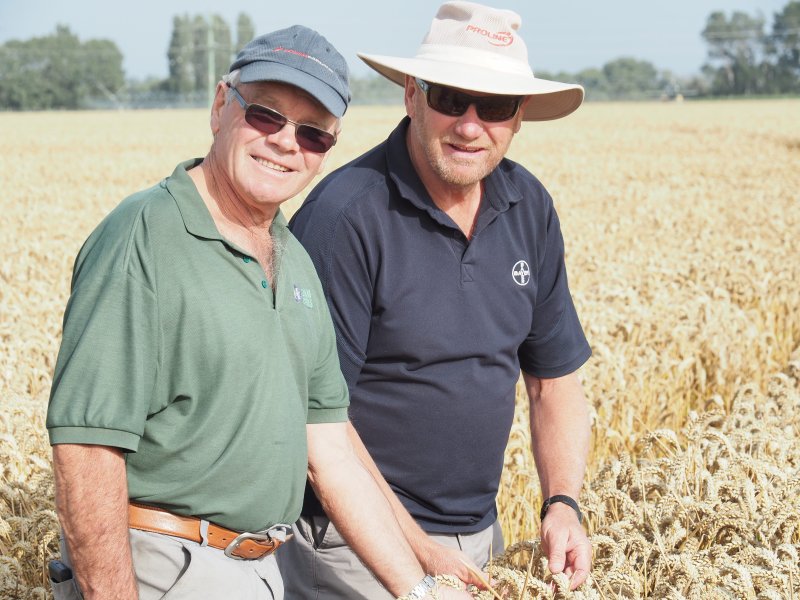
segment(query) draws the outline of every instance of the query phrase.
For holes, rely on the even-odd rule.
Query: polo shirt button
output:
[[[248,263],[251,262],[251,258],[249,257],[243,257],[243,261],[244,263]]]
[[[266,289],[268,285],[267,281],[266,280],[262,280],[261,283],[262,288]]]

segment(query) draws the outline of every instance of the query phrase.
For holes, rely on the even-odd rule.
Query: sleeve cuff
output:
[[[309,409],[307,419],[307,424],[337,423],[347,421],[348,417],[348,407],[340,407],[342,408],[320,409]]]
[[[116,447],[126,451],[137,451],[140,439],[138,435],[125,431],[109,429],[85,427],[65,427],[55,427],[48,429],[50,445],[65,444],[89,444]]]
[[[545,379],[549,379],[561,377],[570,374],[577,370],[591,357],[592,353],[590,346],[587,344],[576,357],[568,362],[558,366],[548,367],[538,365],[520,360],[520,364],[521,370],[530,375]]]

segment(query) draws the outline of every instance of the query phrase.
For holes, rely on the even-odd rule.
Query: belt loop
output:
[[[200,533],[201,541],[200,546],[204,547],[208,545],[208,533],[209,523],[207,520],[201,519],[200,522]]]

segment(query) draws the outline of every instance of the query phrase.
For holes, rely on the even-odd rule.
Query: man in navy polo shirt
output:
[[[351,393],[351,434],[365,459],[367,449],[384,480],[385,491],[420,562],[431,572],[455,574],[468,583],[476,579],[459,560],[465,556],[480,566],[502,549],[495,504],[515,403],[515,388],[521,372],[531,403],[532,447],[544,496],[542,541],[551,572],[570,575],[573,589],[586,580],[591,564],[591,550],[577,502],[583,480],[590,435],[588,408],[576,371],[591,355],[568,290],[562,235],[551,197],[533,175],[504,156],[522,121],[558,119],[576,110],[584,98],[581,86],[536,79],[529,67],[518,14],[466,2],[448,2],[441,7],[416,58],[359,55],[368,65],[404,88],[407,116],[383,143],[327,177],[310,195],[289,226],[311,255],[325,288],[336,331],[340,363]],[[289,577],[288,598],[366,599],[390,598],[351,555],[311,493],[307,493],[303,517],[295,526],[297,543],[279,558],[282,569],[314,574],[311,578]],[[445,553],[437,543],[454,548]]]

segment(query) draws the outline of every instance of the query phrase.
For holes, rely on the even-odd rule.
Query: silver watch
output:
[[[423,579],[410,590],[404,597],[410,600],[422,600],[429,592],[435,588],[436,584],[435,578],[430,575],[426,575]]]

